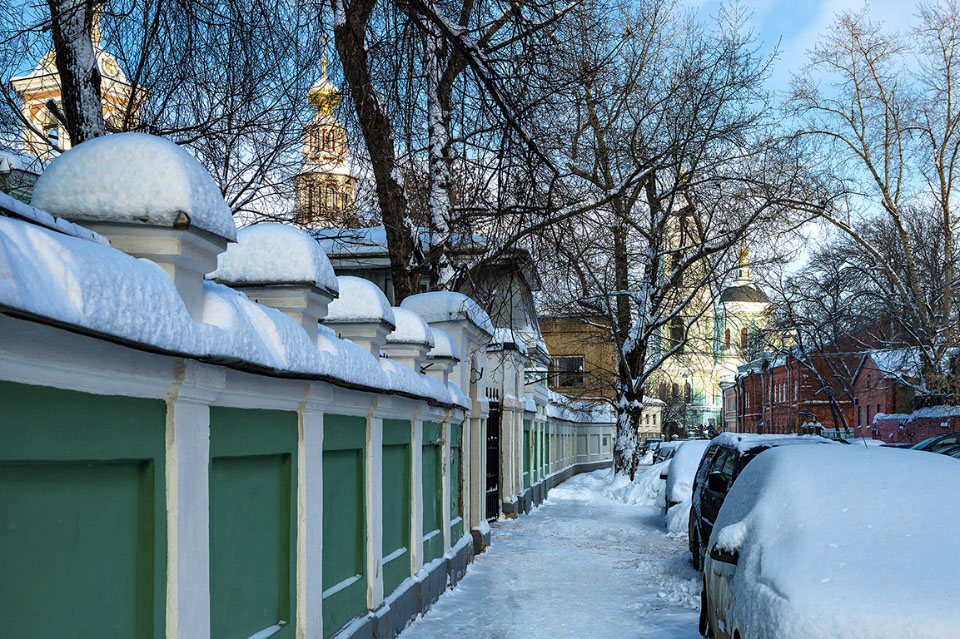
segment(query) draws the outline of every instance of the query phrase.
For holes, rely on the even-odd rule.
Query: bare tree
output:
[[[763,90],[766,60],[756,55],[739,13],[722,13],[713,29],[668,3],[650,2],[626,6],[604,26],[608,32],[584,49],[582,70],[601,66],[601,73],[581,73],[574,131],[576,162],[572,169],[602,204],[554,229],[555,249],[563,259],[558,272],[566,299],[607,316],[617,348],[617,394],[618,428],[614,454],[616,472],[633,475],[637,461],[636,433],[649,383],[669,358],[680,356],[693,343],[708,340],[702,319],[713,303],[712,292],[734,265],[739,243],[756,228],[780,226],[803,201],[799,166],[788,148],[774,145]],[[626,191],[620,185],[637,172],[645,178]],[[598,59],[610,59],[610,65],[596,65]]]
[[[904,344],[919,348],[926,391],[958,397],[950,372],[958,343],[955,272],[957,255],[953,240],[957,221],[951,204],[957,190],[958,153],[960,149],[960,111],[956,91],[960,61],[960,9],[955,1],[920,6],[920,25],[908,39],[886,32],[869,18],[869,10],[840,14],[830,30],[817,41],[806,74],[795,81],[791,103],[792,114],[803,122],[798,137],[806,142],[811,166],[820,167],[816,178],[846,196],[819,210],[819,215],[851,240],[866,263],[875,268],[866,280],[877,287],[873,299],[895,319]],[[924,269],[924,261],[942,264],[941,269]],[[936,255],[925,255],[933,245]]]

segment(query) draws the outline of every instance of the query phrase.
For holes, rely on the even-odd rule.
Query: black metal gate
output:
[[[489,400],[489,415],[487,419],[486,452],[486,516],[488,521],[494,521],[499,518],[500,510],[499,481],[500,471],[500,430],[501,414],[498,389],[487,388],[486,393]]]

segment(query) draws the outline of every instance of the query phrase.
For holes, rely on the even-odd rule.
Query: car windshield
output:
[[[942,435],[935,436],[929,437],[916,444],[911,447],[913,449],[923,449],[934,442],[939,439]]]

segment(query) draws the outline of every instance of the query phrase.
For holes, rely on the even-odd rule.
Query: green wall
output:
[[[442,445],[441,437],[442,425],[434,422],[424,422],[422,434],[422,461],[423,541],[424,563],[429,562],[443,555],[443,536],[441,532],[442,518]]]
[[[351,619],[366,610],[366,571],[365,469],[366,418],[330,415],[324,415],[323,489],[323,620],[324,636],[329,637]]]
[[[165,632],[166,514],[164,479],[166,407],[164,401],[97,395],[0,381],[0,573],[0,626],[3,636],[37,638],[163,637]]]
[[[461,506],[463,481],[462,480],[462,424],[452,424],[450,442],[451,457],[450,480],[450,517],[452,522],[458,518],[462,520],[451,524],[450,537],[451,543],[455,543],[463,534],[464,525],[462,519],[462,512]]]
[[[246,637],[282,622],[285,626],[272,636],[281,639],[295,636],[296,532],[298,418],[295,412],[211,407],[210,412],[210,482],[209,486],[211,639]]]
[[[411,463],[411,423],[406,420],[383,420],[383,463],[382,484],[383,506],[382,542],[384,594],[387,595],[412,573],[412,568],[410,559],[412,471]]]

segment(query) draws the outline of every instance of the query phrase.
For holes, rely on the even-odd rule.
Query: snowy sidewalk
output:
[[[455,589],[443,595],[430,611],[400,634],[401,639],[444,639],[458,637],[485,639],[563,639],[602,638],[631,639],[698,639],[699,574],[690,567],[685,540],[667,537],[663,525],[662,506],[621,504],[606,496],[624,493],[608,489],[609,470],[580,475],[551,490],[548,501],[531,514],[495,527],[492,546],[475,560]]]

